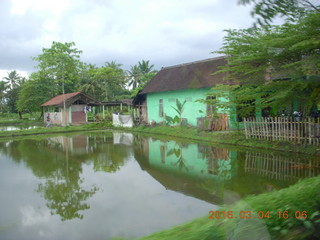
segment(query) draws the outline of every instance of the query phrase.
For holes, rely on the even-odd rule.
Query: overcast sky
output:
[[[81,58],[83,62],[95,64],[100,67],[107,61],[115,61],[122,64],[124,68],[128,69],[142,59],[149,60],[158,70],[162,67],[210,58],[216,56],[210,53],[221,47],[225,29],[238,29],[252,26],[253,20],[250,15],[250,7],[238,6],[236,0],[100,0],[0,0],[0,79],[7,71],[14,70],[20,71],[22,75],[36,71],[35,67],[37,63],[30,58],[42,53],[42,48],[50,48],[52,41],[67,42],[75,42],[77,48],[83,51]]]

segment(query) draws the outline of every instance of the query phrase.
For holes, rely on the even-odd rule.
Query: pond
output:
[[[206,216],[210,210],[214,210],[224,203],[233,203],[246,196],[283,188],[295,183],[300,179],[320,175],[320,160],[306,158],[300,155],[293,155],[265,152],[259,152],[230,148],[215,147],[194,143],[173,141],[169,139],[164,140],[125,133],[109,132],[47,137],[42,136],[32,139],[0,142],[0,213],[0,239],[111,239],[115,237],[139,237],[174,226],[198,217]]]

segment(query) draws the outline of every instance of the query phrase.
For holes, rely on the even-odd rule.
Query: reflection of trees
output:
[[[43,196],[47,201],[47,205],[51,210],[51,214],[57,214],[61,216],[62,221],[71,219],[76,218],[82,219],[83,215],[78,212],[91,208],[88,204],[84,202],[86,200],[94,194],[98,189],[98,188],[94,186],[88,190],[83,189],[80,185],[82,180],[79,181],[70,179],[65,179],[64,180],[65,176],[59,176],[60,180],[56,179],[47,179],[45,184],[39,184],[38,188],[38,192],[42,192]]]
[[[94,156],[94,170],[96,171],[115,172],[119,170],[121,166],[124,166],[125,160],[128,156],[129,154],[128,147],[124,146],[120,144],[115,145],[113,144],[107,144],[105,145],[101,145],[100,144],[98,152],[103,151],[103,154],[98,154]]]
[[[93,161],[95,170],[101,170],[109,172],[114,172],[124,165],[124,160],[128,155],[128,150],[126,150],[120,145],[113,146],[113,141],[112,137],[105,134],[100,136],[94,135],[87,138],[76,138],[78,136],[68,137],[74,141],[67,142],[63,147],[60,142],[55,142],[48,139],[36,140],[26,139],[28,140],[15,141],[4,143],[0,143],[0,151],[4,154],[9,156],[16,162],[24,162],[26,166],[30,168],[35,176],[44,179],[44,182],[38,185],[37,191],[47,200],[47,206],[51,209],[51,213],[60,215],[62,220],[67,220],[75,218],[83,218],[81,211],[91,208],[86,200],[92,196],[98,190],[96,186],[83,187],[83,183],[84,179],[81,178],[82,168],[82,163]],[[77,147],[82,145],[87,146],[87,150],[82,151],[84,154],[73,154],[69,148],[71,142],[77,142]],[[83,140],[87,142],[84,144],[78,142]]]

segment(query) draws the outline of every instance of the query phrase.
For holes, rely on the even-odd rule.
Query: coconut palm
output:
[[[138,66],[140,71],[142,74],[146,74],[151,72],[155,70],[153,70],[154,66],[155,65],[149,65],[149,60],[147,61],[143,60],[140,62],[138,62]]]
[[[21,79],[21,76],[15,71],[17,70],[13,70],[13,71],[7,73],[8,75],[8,76],[3,78],[4,82],[10,86],[10,89],[12,89],[18,86]]]
[[[139,61],[137,65],[131,66],[131,68],[128,72],[129,84],[130,87],[131,85],[133,90],[139,87],[139,85],[147,83],[145,82],[151,79],[149,78],[151,77],[144,77],[149,74],[156,72],[153,68],[154,68],[154,65],[150,65],[149,63],[149,59],[148,61],[142,60],[143,61]]]

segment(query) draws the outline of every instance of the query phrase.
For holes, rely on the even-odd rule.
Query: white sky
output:
[[[82,51],[81,60],[88,63],[95,64],[100,67],[107,61],[115,61],[122,64],[124,68],[128,69],[142,60],[149,60],[158,70],[162,67],[214,57],[211,52],[217,50],[221,47],[225,29],[238,29],[251,27],[254,22],[249,13],[251,8],[237,5],[237,0],[101,0],[0,0],[0,80],[8,71],[16,70],[24,76],[28,73],[35,71],[36,62],[30,58],[42,53],[42,48],[50,48],[52,41],[69,42],[74,41],[77,48]]]

